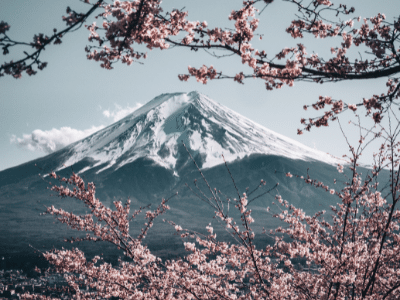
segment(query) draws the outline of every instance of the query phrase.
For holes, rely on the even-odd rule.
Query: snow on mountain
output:
[[[97,173],[112,167],[117,169],[140,158],[150,158],[157,164],[173,171],[178,176],[176,169],[178,160],[180,156],[179,146],[183,141],[192,153],[199,154],[202,159],[202,168],[209,168],[223,163],[221,153],[228,162],[243,158],[251,154],[268,154],[309,161],[317,160],[330,164],[337,164],[340,160],[320,151],[305,146],[300,143],[272,131],[246,118],[226,107],[197,92],[184,93],[162,94],[124,118],[88,137],[66,147],[67,155],[58,170],[75,164],[84,159],[89,159],[92,163],[79,171],[81,173],[93,168],[102,166]]]

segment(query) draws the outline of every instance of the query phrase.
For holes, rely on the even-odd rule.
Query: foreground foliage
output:
[[[322,183],[307,177],[295,176],[338,198],[338,207],[331,207],[331,219],[325,218],[326,212],[322,211],[313,216],[309,216],[280,197],[276,196],[278,213],[271,215],[288,225],[269,232],[275,239],[275,243],[263,249],[257,249],[254,244],[255,232],[250,228],[253,222],[247,194],[238,194],[238,198],[229,200],[240,213],[240,221],[230,216],[228,202],[220,198],[216,190],[211,189],[205,178],[211,196],[205,199],[215,210],[215,216],[237,242],[231,243],[218,240],[211,225],[207,226],[208,235],[204,235],[184,229],[177,224],[170,222],[181,236],[188,255],[179,259],[163,261],[152,254],[142,242],[156,218],[168,210],[167,200],[163,200],[155,211],[145,211],[146,223],[137,237],[131,236],[129,228],[130,222],[142,212],[142,208],[131,213],[129,200],[124,204],[116,200],[114,210],[104,206],[95,196],[95,184],[87,184],[75,173],[69,179],[57,177],[54,172],[49,175],[66,183],[52,187],[61,197],[71,197],[80,200],[91,212],[80,216],[49,206],[47,213],[55,215],[59,221],[74,229],[88,232],[86,237],[73,240],[105,241],[124,251],[125,259],[115,266],[105,262],[98,255],[89,261],[83,252],[76,248],[69,250],[64,249],[45,252],[44,256],[51,264],[56,272],[63,274],[78,299],[96,299],[114,297],[126,299],[394,299],[400,296],[399,258],[400,250],[399,220],[400,214],[398,207],[400,184],[399,179],[399,143],[395,141],[400,131],[400,122],[393,131],[374,132],[375,137],[383,138],[384,142],[375,157],[375,164],[371,172],[363,180],[357,171],[358,157],[365,147],[361,140],[357,149],[350,147],[352,154],[348,168],[353,172],[349,181],[341,191],[330,189]],[[385,169],[390,170],[390,179],[382,190],[378,189],[378,174]],[[306,264],[295,266],[291,261],[301,258]],[[25,294],[24,299],[39,298],[43,296]],[[79,286],[90,286],[89,291],[81,290]],[[339,165],[337,170],[343,173],[343,166]],[[294,177],[288,172],[286,177]]]

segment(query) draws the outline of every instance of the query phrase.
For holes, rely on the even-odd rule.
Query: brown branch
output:
[[[6,63],[0,66],[0,75],[1,77],[5,73],[1,73],[8,70],[22,65],[23,67],[18,74],[19,74],[23,71],[27,70],[29,68],[34,64],[38,64],[40,63],[38,59],[41,53],[45,48],[45,47],[51,43],[56,39],[60,39],[62,37],[66,34],[72,31],[75,27],[80,26],[84,23],[89,16],[102,4],[104,0],[100,0],[95,4],[94,4],[90,10],[85,14],[78,19],[78,21],[66,28],[60,32],[54,33],[49,39],[45,40],[41,46],[34,52],[30,54],[24,52],[26,55],[26,57],[15,62]],[[25,62],[29,60],[33,60],[33,62],[27,66],[26,66]],[[29,45],[26,43],[18,43],[16,44],[20,44]],[[30,45],[34,46],[31,43]]]

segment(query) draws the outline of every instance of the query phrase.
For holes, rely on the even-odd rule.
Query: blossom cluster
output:
[[[123,250],[127,259],[120,259],[117,267],[105,262],[100,255],[88,260],[83,252],[77,248],[47,251],[43,254],[57,272],[63,274],[76,299],[100,299],[114,297],[126,299],[346,299],[350,296],[355,299],[395,299],[400,297],[399,263],[400,247],[400,211],[397,207],[400,196],[398,143],[399,125],[395,131],[386,135],[378,153],[373,173],[363,179],[357,170],[358,150],[352,150],[353,158],[346,167],[351,174],[350,181],[340,190],[335,190],[309,176],[294,175],[289,172],[285,173],[289,180],[301,179],[306,183],[322,189],[339,200],[337,206],[331,206],[331,216],[326,218],[326,211],[319,211],[312,217],[277,194],[276,211],[265,209],[275,218],[286,224],[268,232],[275,242],[259,250],[254,243],[255,233],[250,226],[255,222],[252,215],[250,195],[254,192],[238,194],[238,198],[223,200],[216,189],[212,189],[202,174],[211,194],[205,201],[215,209],[215,217],[236,242],[230,243],[219,241],[212,224],[206,226],[206,235],[185,229],[169,220],[182,239],[187,255],[173,260],[162,260],[151,253],[142,242],[156,218],[168,210],[167,200],[163,199],[155,211],[145,211],[146,222],[137,238],[130,235],[129,222],[143,212],[143,207],[131,213],[129,200],[124,204],[114,201],[115,210],[106,207],[95,196],[95,187],[93,183],[85,184],[82,178],[75,174],[68,178],[61,178],[53,172],[49,175],[62,183],[51,188],[63,198],[70,197],[79,199],[91,212],[80,216],[50,206],[46,213],[55,215],[59,221],[76,230],[88,232],[87,237],[76,240],[106,241]],[[385,167],[390,169],[390,181],[389,195],[378,190],[377,176]],[[229,210],[229,203],[233,203],[240,216],[240,221]],[[22,299],[46,299],[38,295],[24,294]],[[299,259],[305,261],[301,266],[294,263]],[[344,166],[340,164],[337,171],[343,172]],[[265,185],[266,181],[262,181],[257,188]],[[80,286],[89,286],[85,291]]]

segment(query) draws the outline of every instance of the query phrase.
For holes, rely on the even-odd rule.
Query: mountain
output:
[[[69,176],[72,171],[79,174],[87,181],[93,181],[96,185],[96,197],[111,207],[112,201],[130,198],[132,202],[132,209],[151,203],[156,206],[163,198],[180,193],[168,202],[172,209],[163,217],[187,228],[203,231],[208,222],[215,222],[213,210],[194,193],[202,194],[193,183],[196,179],[198,188],[206,193],[208,189],[189,155],[193,156],[212,188],[216,187],[224,197],[237,197],[231,174],[240,193],[253,190],[263,178],[268,184],[251,196],[260,195],[279,182],[279,189],[260,197],[251,204],[257,232],[261,232],[263,227],[274,228],[278,223],[266,213],[266,207],[271,206],[275,195],[279,193],[286,200],[310,214],[322,209],[329,210],[329,206],[336,203],[338,199],[295,178],[287,178],[285,173],[309,175],[331,185],[338,175],[336,167],[340,160],[320,151],[310,148],[261,126],[198,92],[160,95],[126,117],[87,137],[45,157],[0,172],[0,223],[7,225],[0,228],[0,256],[5,257],[3,269],[25,264],[32,264],[34,253],[29,244],[38,249],[64,246],[63,238],[77,234],[67,230],[65,226],[55,223],[51,216],[38,216],[46,205],[54,205],[76,213],[84,213],[85,209],[75,200],[59,200],[46,190],[49,185],[49,178],[42,175],[54,170],[60,175]],[[145,240],[158,255],[165,257],[182,253],[182,241],[174,235],[173,227],[159,221]],[[261,234],[258,243],[262,245],[271,241]],[[132,231],[137,232],[140,228],[141,222],[135,221]],[[230,175],[223,161],[221,153],[228,163]],[[82,244],[88,252],[96,250]],[[195,193],[188,189],[186,184],[192,187]]]
[[[226,161],[230,162],[252,154],[276,155],[294,159],[310,161],[316,160],[331,164],[336,164],[338,160],[320,151],[310,148],[259,125],[224,106],[197,92],[186,93],[162,94],[128,116],[104,129],[97,132],[90,136],[67,147],[59,157],[57,170],[73,165],[86,160],[86,165],[77,173],[82,173],[94,168],[100,173],[110,168],[117,170],[123,166],[142,158],[150,159],[160,166],[168,170],[178,171],[182,166],[181,155],[179,145],[184,142],[192,152],[200,155],[202,168],[211,168],[222,163],[221,154],[224,154]]]

